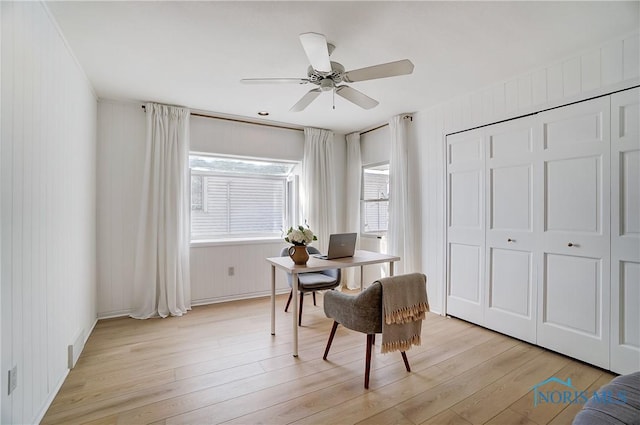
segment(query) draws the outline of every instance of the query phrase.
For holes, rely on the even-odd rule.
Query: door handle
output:
[[[577,248],[577,245],[572,244],[574,243],[569,242],[567,246],[570,247],[576,246]]]
[[[512,243],[512,242],[516,242],[515,239],[508,238],[507,242]]]

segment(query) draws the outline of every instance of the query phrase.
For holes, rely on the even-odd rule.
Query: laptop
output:
[[[357,236],[357,233],[344,233],[340,234],[331,234],[330,237],[328,251],[327,255],[323,255],[319,254],[313,256],[317,258],[330,260],[333,259],[348,257],[352,257],[354,254]]]

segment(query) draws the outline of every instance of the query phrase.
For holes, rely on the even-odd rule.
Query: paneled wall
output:
[[[270,295],[270,284],[271,268],[264,258],[278,256],[281,249],[287,245],[279,241],[247,241],[249,242],[226,243],[222,245],[215,245],[196,247],[192,247],[190,254],[192,287],[192,299],[194,304],[203,304],[250,297]],[[278,270],[276,277],[277,281],[276,289],[280,292],[287,292],[288,288],[285,275]],[[233,268],[233,273],[229,273],[229,268]]]
[[[132,309],[132,282],[142,176],[141,172],[144,161],[145,115],[140,104],[100,100],[98,109],[98,317],[125,315]],[[265,257],[276,256],[284,245],[280,239],[267,241],[261,241],[194,244],[191,249],[192,304],[209,303],[269,294],[270,269]],[[194,116],[191,120],[191,150],[199,152],[301,161],[304,147],[304,133],[300,131]],[[346,147],[344,135],[336,134],[334,138],[335,148],[336,182],[344,178]],[[284,291],[288,288],[284,276],[278,273],[278,289]],[[339,211],[339,228],[344,224],[343,213]],[[345,195],[341,186],[336,198],[340,200]],[[233,274],[228,270],[233,267]]]
[[[413,114],[417,143],[412,146],[417,150],[413,156],[423,159],[420,170],[421,202],[420,214],[422,225],[422,267],[430,282],[430,303],[433,311],[443,311],[445,292],[445,157],[444,153],[445,135],[451,133],[531,113],[640,84],[639,69],[640,35],[636,32],[627,36],[616,39],[572,57],[534,70],[528,73],[452,100],[435,108]]]
[[[361,159],[363,166],[376,164],[390,161],[390,129],[388,125],[385,125],[372,131],[365,132],[362,134],[360,139],[361,145]]]
[[[96,320],[95,225],[96,98],[88,82],[43,4],[36,2],[2,2],[2,53],[1,82],[2,112],[0,161],[1,177],[1,341],[1,424],[37,423],[67,374],[67,346],[88,336]],[[17,388],[8,396],[7,370],[17,366]]]
[[[135,253],[145,152],[144,145],[146,129],[145,114],[139,103],[112,102],[101,100],[98,105],[97,190],[97,274],[98,286],[97,309],[99,317],[127,314],[131,308]]]

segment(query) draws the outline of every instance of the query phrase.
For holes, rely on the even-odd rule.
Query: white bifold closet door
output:
[[[447,312],[460,318],[484,325],[484,251],[485,247],[484,190],[484,148],[483,129],[477,129],[447,137],[447,190],[448,196],[447,219]]]
[[[535,288],[537,255],[535,251],[537,245],[534,215],[534,187],[535,159],[540,157],[541,148],[534,144],[533,118],[529,117],[453,135],[447,137],[448,203],[448,252],[447,313],[488,327],[535,344],[536,334],[536,293]]]
[[[491,126],[485,128],[486,154],[486,255],[485,270],[486,282],[484,318],[486,326],[512,336],[534,343],[536,339],[536,294],[535,287],[537,255],[536,224],[534,217],[534,179],[538,173],[536,159],[540,157],[540,147],[534,143],[534,120],[531,116]]]
[[[634,372],[640,370],[640,127],[639,88],[611,95],[612,130],[611,135],[611,165],[612,179],[611,204],[611,275],[612,279],[611,292],[611,370],[623,374]]]
[[[541,265],[538,286],[538,311],[537,344],[604,368],[609,368],[610,307],[610,97],[604,97],[539,113],[536,138],[542,142],[542,171],[540,185],[543,193],[542,201],[538,206],[536,216],[541,233]]]
[[[541,112],[537,114],[448,136],[446,140],[447,169],[447,313],[618,373],[627,373],[640,370],[640,89],[637,88]]]

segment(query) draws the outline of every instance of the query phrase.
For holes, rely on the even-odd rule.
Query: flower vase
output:
[[[290,247],[288,252],[290,257],[296,265],[306,265],[309,258],[309,254],[305,245],[294,245]]]

